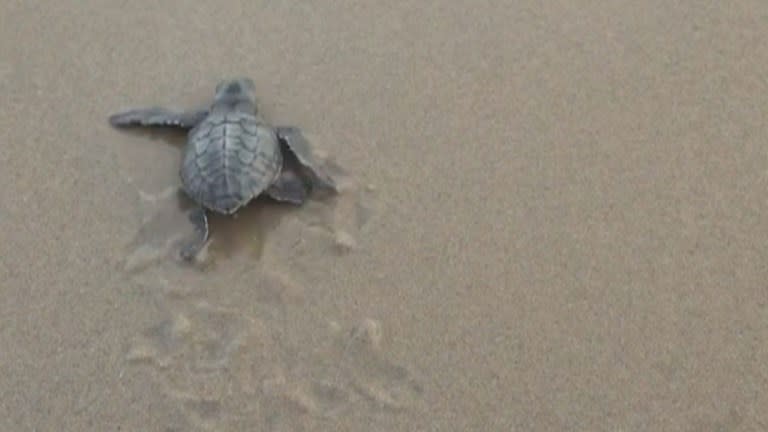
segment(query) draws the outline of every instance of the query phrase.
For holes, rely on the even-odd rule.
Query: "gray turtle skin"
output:
[[[312,188],[320,188],[336,192],[335,182],[321,168],[314,158],[309,144],[299,129],[291,126],[273,127],[259,116],[256,107],[253,82],[245,77],[220,82],[216,88],[213,104],[207,109],[180,112],[158,107],[135,109],[111,115],[109,121],[115,127],[141,126],[150,127],[160,126],[181,128],[189,130],[180,171],[183,191],[200,206],[189,214],[198,234],[194,240],[182,248],[181,255],[186,261],[194,258],[208,239],[209,233],[206,211],[230,215],[263,193],[278,201],[299,205],[305,202]]]

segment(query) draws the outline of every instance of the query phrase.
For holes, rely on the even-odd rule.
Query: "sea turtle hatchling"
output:
[[[183,191],[199,205],[189,215],[196,228],[196,238],[181,249],[181,256],[187,260],[194,258],[208,239],[209,231],[206,211],[230,215],[264,192],[274,200],[301,205],[314,187],[336,192],[335,182],[321,168],[313,156],[309,144],[298,128],[289,126],[272,126],[263,120],[257,110],[254,94],[254,84],[248,77],[220,81],[216,88],[214,100],[208,109],[185,111],[174,111],[159,107],[135,109],[118,113],[109,117],[110,124],[116,127],[139,126],[169,126],[189,130],[180,171]]]

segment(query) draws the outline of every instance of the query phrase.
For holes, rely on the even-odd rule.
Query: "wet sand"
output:
[[[0,431],[300,431],[650,431],[763,430],[768,427],[768,318],[766,282],[768,278],[768,79],[768,3],[755,1],[703,7],[697,2],[493,2],[270,2],[148,2],[60,1],[43,7],[7,0],[0,7],[0,243]],[[173,258],[175,243],[188,228],[176,194],[183,133],[114,131],[106,116],[131,106],[193,107],[208,102],[218,79],[245,74],[255,80],[261,111],[271,122],[303,127],[321,153],[344,170],[342,194],[297,209],[259,201],[234,219],[215,218],[211,243],[199,265],[186,267]]]

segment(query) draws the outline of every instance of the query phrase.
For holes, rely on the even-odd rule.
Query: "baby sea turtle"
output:
[[[312,154],[309,144],[299,129],[291,126],[271,126],[258,115],[254,93],[254,83],[248,77],[220,81],[216,88],[214,100],[209,108],[189,111],[173,111],[165,108],[155,107],[129,110],[110,116],[109,121],[114,127],[141,126],[170,126],[189,130],[180,171],[183,191],[199,205],[189,216],[196,228],[197,237],[180,251],[185,260],[193,259],[208,239],[209,233],[206,211],[230,215],[264,192],[275,200],[300,205],[305,201],[313,188],[321,188],[333,192],[337,191],[334,180],[322,170]]]

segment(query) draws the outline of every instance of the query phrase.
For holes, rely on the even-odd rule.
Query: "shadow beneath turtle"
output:
[[[299,207],[276,202],[268,197],[260,196],[233,215],[223,215],[209,212],[208,217],[210,232],[210,240],[207,253],[215,259],[221,257],[230,258],[244,252],[257,260],[261,258],[268,233],[274,230],[285,216],[300,209]]]

